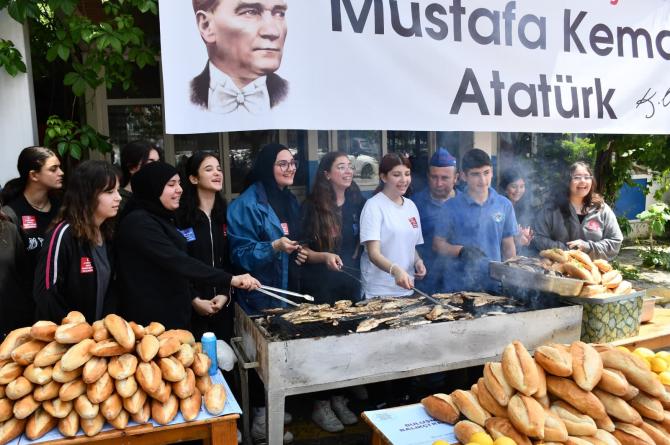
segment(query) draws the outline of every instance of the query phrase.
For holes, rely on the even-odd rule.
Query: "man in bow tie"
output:
[[[268,111],[286,98],[289,83],[274,72],[280,67],[287,32],[286,15],[287,5],[286,0],[192,0],[193,7],[199,32],[207,48],[209,60],[202,73],[191,81],[191,100],[193,104],[217,113],[259,114]]]

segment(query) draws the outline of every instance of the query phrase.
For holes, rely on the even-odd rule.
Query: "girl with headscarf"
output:
[[[297,240],[300,229],[300,212],[297,200],[288,187],[292,185],[297,168],[297,162],[286,146],[279,144],[269,144],[263,147],[254,165],[250,179],[251,185],[236,199],[230,205],[228,211],[228,231],[231,254],[233,264],[253,274],[266,285],[299,292],[299,272],[298,265],[304,263],[306,256]],[[285,307],[285,303],[262,294],[254,293],[239,296],[238,302],[245,312],[252,314],[260,313],[264,309],[276,307]]]
[[[221,269],[215,268],[187,255],[187,238],[174,226],[175,212],[179,207],[182,190],[179,176],[175,168],[163,162],[155,162],[146,165],[131,178],[133,196],[124,210],[118,232],[118,278],[121,316],[144,325],[156,320],[169,328],[190,328],[192,295],[190,281],[219,286],[223,288],[230,286],[247,290],[252,290],[259,286],[259,282],[248,274],[234,276]]]
[[[113,274],[113,264],[110,244],[114,226],[113,219],[117,214],[121,200],[117,171],[110,163],[103,161],[85,161],[78,166],[72,174],[59,216],[55,219],[54,228],[47,235],[44,247],[40,253],[35,275],[33,295],[36,305],[36,319],[48,320],[58,323],[71,311],[79,311],[91,322],[116,309],[110,291],[110,285]]]

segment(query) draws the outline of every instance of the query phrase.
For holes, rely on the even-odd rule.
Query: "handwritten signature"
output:
[[[645,93],[642,98],[636,101],[636,109],[646,105],[647,113],[644,118],[650,119],[655,116],[657,106],[662,106],[660,107],[667,108],[670,104],[670,88],[667,89],[662,97],[656,98],[658,92],[649,88]]]

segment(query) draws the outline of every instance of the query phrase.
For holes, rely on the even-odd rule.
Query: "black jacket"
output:
[[[191,280],[224,288],[229,286],[233,276],[223,270],[214,268],[188,255],[186,238],[176,229],[173,221],[153,214],[143,209],[135,209],[122,219],[117,234],[117,275],[119,294],[120,313],[127,319],[145,325],[154,320],[164,324],[166,328],[190,328],[192,294],[190,287]]]
[[[197,210],[197,216],[194,221],[189,221],[187,215],[178,211],[177,218],[177,227],[187,240],[187,251],[190,256],[214,267],[231,271],[227,242],[227,227],[224,217],[222,222],[215,219],[210,220],[203,211]],[[229,340],[232,335],[232,320],[233,311],[229,301],[228,305],[216,314],[212,316],[202,316],[193,311],[191,330],[198,339],[204,332],[213,331],[219,339]],[[221,287],[196,281],[192,281],[192,298],[198,297],[209,301],[217,295],[227,295],[232,298],[229,286]]]
[[[94,260],[90,244],[74,237],[70,225],[65,222],[61,222],[46,236],[44,246],[39,255],[38,264],[35,272],[33,294],[36,306],[36,319],[41,320],[49,320],[59,324],[69,311],[76,310],[81,312],[90,323],[96,320],[97,279],[97,267]],[[107,290],[103,306],[103,315],[115,311],[115,304],[110,287]],[[113,258],[107,243],[108,257],[112,272],[114,269]]]
[[[208,108],[209,87],[210,83],[209,62],[205,65],[205,69],[199,75],[192,79],[190,86],[191,90],[190,98],[193,104],[204,108]],[[266,82],[271,108],[282,102],[287,96],[289,89],[289,83],[277,74],[271,73],[267,75]]]

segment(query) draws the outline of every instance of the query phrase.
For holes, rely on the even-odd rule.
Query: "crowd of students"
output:
[[[291,191],[298,162],[283,144],[264,145],[255,161],[244,192],[228,206],[222,196],[223,174],[218,157],[208,152],[195,152],[176,168],[160,160],[160,150],[148,143],[134,142],[121,149],[121,170],[104,161],[84,161],[68,174],[67,187],[59,200],[64,178],[57,155],[43,147],[28,147],[21,152],[17,165],[20,177],[7,183],[0,197],[0,331],[4,334],[17,327],[30,325],[37,319],[60,321],[68,311],[79,310],[92,322],[113,311],[142,325],[157,320],[169,328],[187,328],[197,336],[211,330],[226,341],[232,336],[233,314],[230,304],[233,298],[249,315],[286,304],[256,291],[262,284],[310,294],[320,303],[333,303],[338,300],[412,295],[415,287],[429,293],[463,290],[497,291],[496,283],[488,278],[488,263],[552,247],[580,249],[594,258],[610,259],[617,254],[623,238],[613,212],[596,192],[596,184],[588,164],[576,163],[567,172],[563,189],[539,211],[532,210],[525,192],[525,177],[514,169],[502,173],[499,193],[492,187],[493,169],[490,157],[480,149],[470,149],[462,158],[459,173],[456,159],[442,147],[430,158],[426,189],[409,198],[413,169],[407,158],[393,153],[383,156],[379,169],[380,184],[367,202],[354,181],[354,167],[346,152],[330,152],[321,159],[310,192],[302,206]],[[356,420],[340,393],[319,394],[313,417],[325,430],[337,431]],[[254,421],[256,437],[264,434],[264,424]]]

